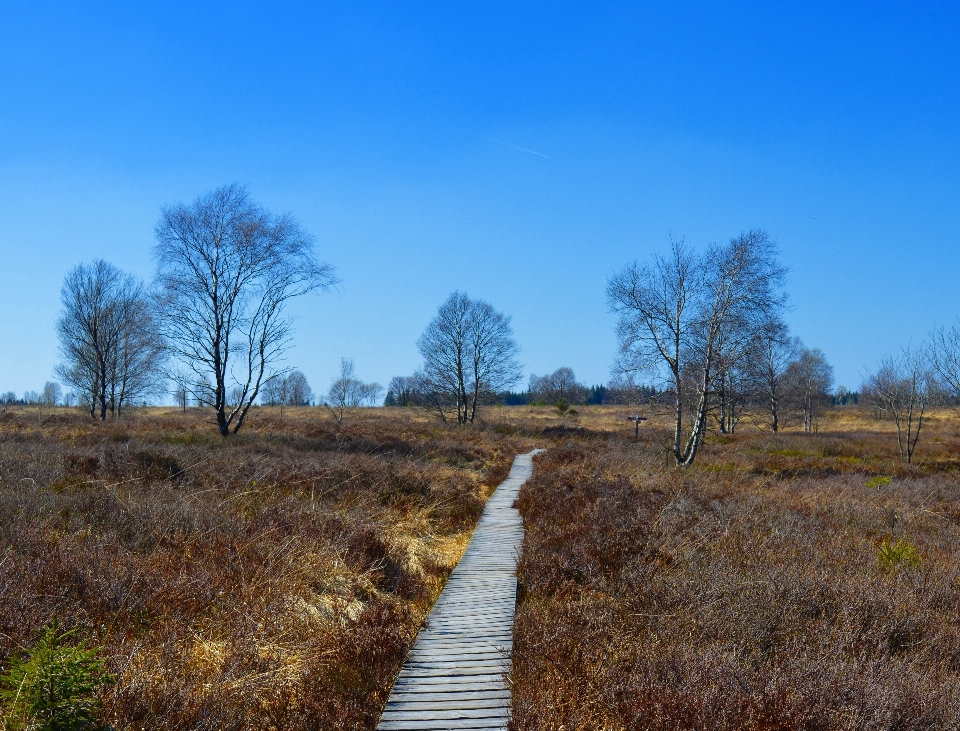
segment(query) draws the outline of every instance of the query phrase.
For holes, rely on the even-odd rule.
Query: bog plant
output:
[[[100,728],[96,717],[100,705],[94,694],[98,687],[114,680],[105,670],[103,660],[97,657],[100,647],[89,648],[84,641],[73,645],[70,641],[76,630],[61,632],[55,618],[41,630],[33,647],[28,650],[25,657],[15,657],[10,661],[9,670],[0,677],[0,699],[3,703],[0,727],[3,731],[83,731]]]
[[[893,570],[902,565],[910,567],[916,567],[922,562],[918,548],[904,538],[900,538],[895,544],[886,538],[878,548],[878,558],[882,567],[889,570]]]
[[[866,482],[866,486],[872,488],[878,488],[883,487],[890,484],[893,479],[889,476],[876,476],[870,479]]]

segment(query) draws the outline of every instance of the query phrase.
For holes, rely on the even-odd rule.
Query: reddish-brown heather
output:
[[[693,469],[669,467],[663,447],[670,439],[662,419],[644,425],[638,442],[616,414],[596,415],[596,428],[563,437],[553,449],[537,458],[535,476],[521,491],[520,504],[527,532],[519,569],[521,596],[515,627],[513,686],[515,731],[575,729],[631,730],[960,729],[960,480],[957,473],[960,421],[945,414],[931,423],[918,448],[918,465],[900,465],[890,427],[850,408],[830,413],[819,434],[785,433],[774,435],[745,427],[741,435],[713,435]]]
[[[362,410],[340,430],[315,410],[258,410],[245,433],[223,441],[200,412],[149,411],[102,425],[72,413],[9,412],[0,419],[0,654],[7,658],[56,612],[61,625],[102,646],[118,682],[103,689],[104,720],[119,729],[372,729],[414,635],[464,547],[486,497],[505,476],[515,452],[551,445],[519,499],[528,533],[519,565],[521,595],[515,629],[513,729],[960,729],[960,420],[945,414],[930,422],[913,467],[900,464],[891,428],[850,407],[830,412],[819,434],[767,433],[745,424],[737,435],[711,435],[694,468],[680,471],[668,463],[666,420],[652,411],[636,442],[625,409],[585,407],[562,419],[548,408],[489,409],[486,428],[456,429],[409,410]]]
[[[101,646],[117,682],[102,691],[103,719],[118,729],[373,729],[400,665],[425,615],[464,548],[490,490],[503,478],[514,454],[532,446],[532,441],[511,429],[445,427],[408,410],[366,410],[350,415],[341,430],[316,409],[275,411],[259,409],[239,436],[219,438],[203,412],[144,411],[115,422],[99,423],[67,410],[39,416],[36,411],[9,412],[0,418],[0,657],[11,657],[56,613],[61,627],[78,627],[81,637]]]

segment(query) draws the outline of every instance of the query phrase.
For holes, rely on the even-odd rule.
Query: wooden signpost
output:
[[[627,420],[634,421],[635,423],[635,437],[639,438],[639,425],[641,421],[647,420],[647,418],[639,415],[634,415],[636,416],[627,417]]]

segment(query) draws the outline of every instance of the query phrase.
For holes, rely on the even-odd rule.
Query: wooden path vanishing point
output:
[[[532,474],[532,456],[541,450],[535,450],[531,453],[517,456],[508,477],[491,496],[462,558],[451,575],[400,671],[378,727],[382,730],[473,729],[505,729],[510,717],[511,697],[502,675],[509,670],[516,599],[516,560],[523,538],[523,528],[519,512],[512,507],[521,486]]]

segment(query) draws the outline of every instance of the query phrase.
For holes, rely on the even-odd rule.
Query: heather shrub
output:
[[[887,729],[960,729],[960,482],[938,455],[918,467],[896,473],[896,456],[886,435],[853,434],[790,435],[738,434],[708,441],[700,463],[687,471],[668,467],[659,449],[661,436],[651,430],[637,443],[624,434],[585,438],[570,433],[536,461],[535,477],[522,488],[518,503],[527,531],[519,565],[521,592],[514,637],[512,729]],[[876,473],[899,475],[880,490],[868,483]]]
[[[105,425],[70,413],[42,420],[15,413],[0,424],[0,657],[14,657],[52,614],[103,650],[98,655],[117,682],[94,691],[90,717],[119,729],[211,729],[374,728],[395,676],[424,618],[462,552],[494,480],[531,441],[521,434],[444,427],[413,412],[363,411],[340,429],[314,409],[286,410],[282,419],[267,409],[256,411],[242,433],[228,440],[212,435],[202,413],[140,413]]]

